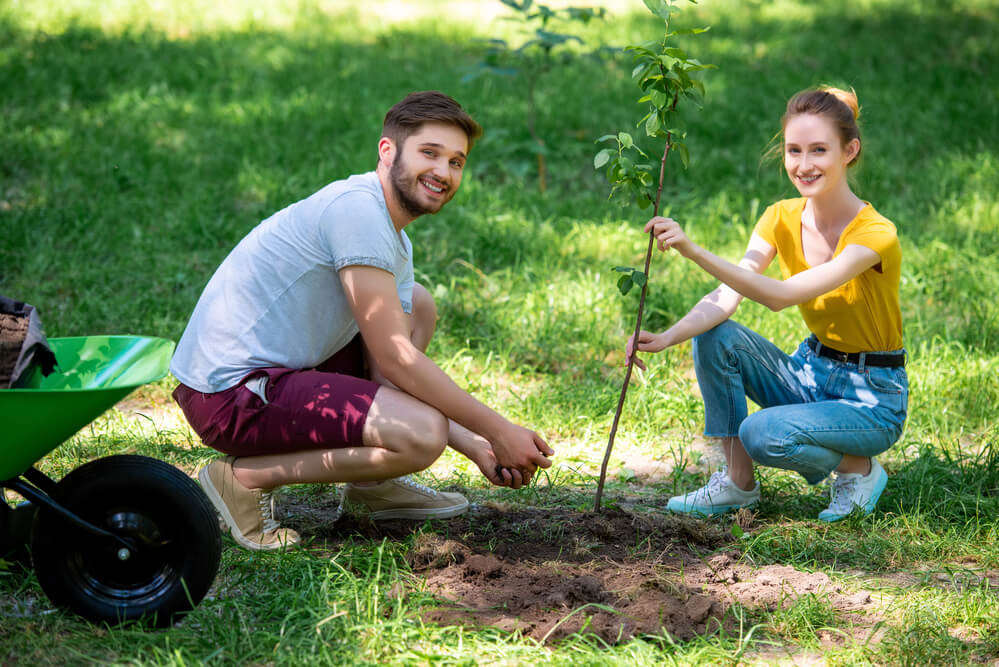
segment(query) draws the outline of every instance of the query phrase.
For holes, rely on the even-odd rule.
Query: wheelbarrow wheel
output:
[[[60,504],[87,521],[125,540],[99,536],[81,529],[51,511],[39,509],[32,532],[32,559],[40,585],[53,604],[67,607],[90,621],[116,623],[144,620],[158,627],[169,625],[200,602],[215,579],[221,554],[221,537],[215,510],[197,484],[174,466],[145,456],[120,455],[94,460],[69,473],[56,486],[51,495]]]

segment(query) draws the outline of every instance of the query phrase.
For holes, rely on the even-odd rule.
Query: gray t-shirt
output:
[[[386,206],[380,183],[375,171],[331,183],[314,194],[282,210],[260,223],[232,250],[207,284],[175,351],[170,370],[179,381],[198,391],[212,394],[237,385],[249,372],[263,367],[310,368],[322,363],[348,343],[359,331],[337,273],[346,266],[359,265],[377,267],[393,274],[403,310],[410,313],[414,279],[411,244],[405,233],[394,228]]]

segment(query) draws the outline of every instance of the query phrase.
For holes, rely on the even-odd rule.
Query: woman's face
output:
[[[790,179],[803,197],[814,197],[837,190],[845,182],[848,165],[859,152],[859,140],[854,139],[843,146],[835,124],[831,120],[816,114],[805,113],[793,116],[787,121],[784,130],[784,165]]]

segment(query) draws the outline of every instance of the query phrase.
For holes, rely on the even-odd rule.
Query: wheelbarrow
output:
[[[38,461],[139,386],[164,377],[175,345],[167,339],[135,336],[88,336],[48,339],[59,365],[47,378],[34,368],[19,388],[0,391],[0,489],[12,489],[25,500],[16,506],[0,497],[0,557],[29,556],[41,588],[54,604],[69,609],[90,621],[114,623],[143,621],[162,628],[200,603],[215,579],[220,560],[221,538],[216,512],[198,485],[176,467],[148,456],[114,455],[87,462],[55,481],[34,467]]]

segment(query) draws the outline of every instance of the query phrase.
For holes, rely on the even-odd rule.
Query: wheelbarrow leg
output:
[[[34,467],[29,467],[23,474],[24,478],[33,485],[42,491],[47,494],[51,494],[56,485],[55,481]]]
[[[138,547],[128,539],[105,530],[81,518],[61,505],[36,487],[17,478],[0,482],[3,487],[10,488],[38,507],[55,513],[65,520],[85,531],[98,536],[115,540],[128,550],[134,550]]]

